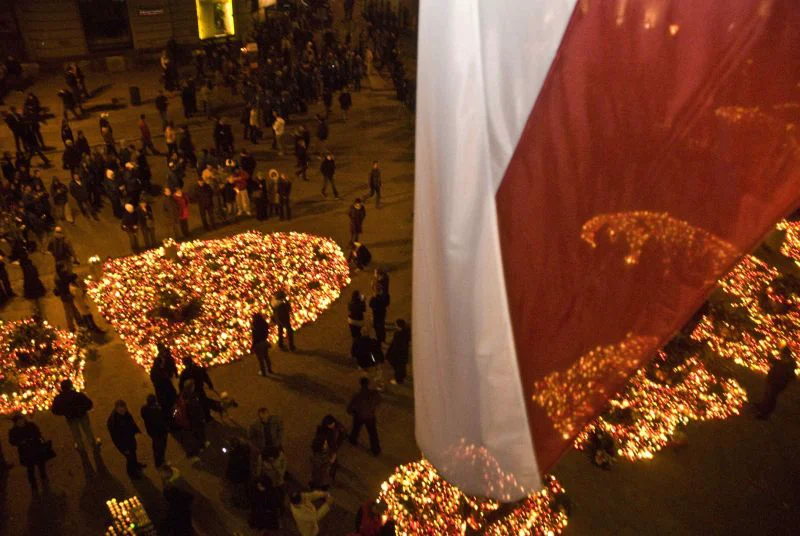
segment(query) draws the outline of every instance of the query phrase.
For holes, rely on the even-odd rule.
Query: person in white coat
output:
[[[329,493],[321,491],[311,491],[313,492],[293,493],[290,499],[291,505],[290,504],[291,512],[301,536],[316,536],[320,534],[319,521],[327,515],[333,502],[333,498]],[[324,503],[319,507],[315,506],[314,501],[324,499]]]

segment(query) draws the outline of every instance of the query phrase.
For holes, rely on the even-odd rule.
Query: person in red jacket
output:
[[[177,207],[180,228],[183,238],[189,238],[189,226],[188,222],[189,216],[189,204],[188,199],[184,194],[180,188],[177,188],[173,195],[173,199]]]

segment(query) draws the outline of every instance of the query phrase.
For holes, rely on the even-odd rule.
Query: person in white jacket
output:
[[[311,491],[313,492],[293,493],[290,499],[291,505],[290,504],[291,512],[301,536],[316,536],[320,534],[319,521],[327,515],[333,502],[333,498],[329,493],[321,491]],[[322,499],[326,500],[318,509],[313,502]]]

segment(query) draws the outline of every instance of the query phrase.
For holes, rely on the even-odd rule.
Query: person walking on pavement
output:
[[[177,188],[174,193],[173,196],[178,212],[178,221],[183,239],[187,239],[190,237],[189,222],[189,206],[188,199],[184,194],[181,188]]]
[[[366,217],[366,210],[360,198],[356,198],[353,204],[350,208],[348,214],[350,222],[350,244],[359,242],[360,235],[363,231],[363,222]]]
[[[320,165],[320,171],[323,176],[323,180],[322,195],[327,197],[327,189],[329,183],[332,188],[335,199],[341,199],[336,188],[334,180],[336,169],[335,159],[332,153],[328,152],[325,158]]]
[[[295,353],[296,349],[294,342],[294,332],[291,325],[292,307],[285,290],[280,290],[275,293],[271,300],[271,305],[273,313],[273,318],[278,327],[279,348],[285,351],[284,338],[284,333],[288,341],[290,351]]]
[[[394,377],[388,382],[391,384],[403,384],[407,374],[407,365],[409,361],[409,355],[411,335],[410,329],[407,323],[402,318],[395,321],[396,329],[386,354],[386,359],[392,367],[394,372]]]
[[[37,425],[29,420],[18,411],[12,415],[12,427],[9,431],[9,445],[17,447],[20,464],[26,467],[28,480],[34,493],[38,493],[38,485],[35,475],[35,469],[38,468],[41,481],[47,486],[48,482],[48,476],[46,470],[46,462],[53,457],[52,449],[44,439]]]
[[[350,93],[347,87],[344,87],[341,91],[339,97],[339,102],[342,113],[343,122],[347,122],[348,114],[349,109],[352,107],[352,98]]]
[[[71,332],[75,332],[75,322],[79,315],[76,307],[74,303],[74,299],[69,287],[75,275],[67,272],[57,272],[54,282],[54,294],[58,296],[63,306],[67,328]]]
[[[141,230],[144,247],[147,249],[152,248],[156,246],[155,229],[155,225],[152,207],[146,200],[141,199],[137,207],[136,212],[139,229]]]
[[[296,492],[291,495],[290,500],[290,509],[294,520],[301,536],[318,536],[320,533],[319,522],[328,514],[333,503],[333,498],[329,493],[322,491],[313,491],[311,492]],[[324,498],[324,503],[318,508],[313,501],[323,500]]]
[[[258,359],[260,369],[259,374],[262,376],[267,376],[267,374],[273,374],[272,365],[269,355],[269,344],[268,340],[269,332],[269,325],[267,321],[261,313],[254,313],[251,327],[252,337],[251,349]]]
[[[158,403],[157,396],[150,393],[147,397],[146,404],[141,408],[140,413],[142,419],[145,425],[146,432],[151,437],[154,456],[154,464],[156,468],[160,468],[164,463],[169,429],[167,417],[165,415],[164,410]]]
[[[381,172],[378,161],[375,160],[369,174],[368,180],[369,192],[365,199],[368,199],[374,196],[376,197],[376,208],[381,208],[381,193],[382,185]]]
[[[146,121],[146,116],[142,113],[139,117],[138,126],[140,130],[142,145],[141,150],[145,155],[148,149],[154,155],[159,155],[161,154],[155,147],[152,141],[152,137],[150,129]]]
[[[272,125],[273,135],[273,149],[277,150],[279,155],[283,155],[284,152],[282,139],[285,131],[285,121],[279,114],[277,110],[273,110],[273,121]]]
[[[351,399],[347,408],[348,413],[352,416],[353,422],[349,440],[352,445],[357,445],[359,436],[362,426],[366,427],[369,437],[370,445],[370,449],[373,455],[379,456],[381,449],[376,424],[376,410],[381,401],[381,394],[376,390],[370,389],[368,378],[360,378],[360,389]]]
[[[117,400],[107,422],[107,427],[113,442],[116,447],[126,458],[126,469],[129,476],[136,479],[142,476],[142,469],[147,466],[139,462],[137,458],[137,446],[136,435],[141,433],[139,428],[129,411],[125,400]]]
[[[88,413],[94,407],[91,399],[83,393],[76,391],[70,379],[64,379],[60,385],[60,392],[54,399],[51,409],[53,414],[65,417],[74,441],[75,448],[80,451],[85,451],[85,446],[82,434],[86,437],[87,442],[95,448],[100,448],[102,440],[94,435]]]
[[[357,290],[354,290],[350,301],[348,305],[348,323],[351,335],[355,341],[361,334],[364,323],[364,318],[366,310],[366,305],[364,296]]]

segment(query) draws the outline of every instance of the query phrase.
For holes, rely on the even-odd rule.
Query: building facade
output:
[[[247,35],[252,27],[253,13],[259,9],[259,0],[28,0],[22,1],[0,0],[0,10],[7,12],[6,19],[0,21],[0,44],[8,54],[20,55],[29,61],[45,61],[87,57],[95,55],[125,54],[132,51],[152,51],[162,49],[172,37],[180,44],[195,44],[205,39],[227,36],[240,37]]]

